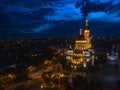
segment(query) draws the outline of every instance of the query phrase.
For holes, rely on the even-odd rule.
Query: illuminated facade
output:
[[[87,67],[87,66],[91,60],[94,60],[93,54],[94,52],[92,48],[90,35],[90,31],[88,25],[88,18],[86,18],[86,23],[84,31],[84,32],[83,34],[82,29],[80,29],[80,33],[78,37],[76,38],[74,48],[72,49],[71,45],[69,49],[67,52],[67,58],[70,62],[71,63],[71,67],[76,69],[77,68],[83,67]],[[94,63],[95,62],[92,62],[92,66]]]

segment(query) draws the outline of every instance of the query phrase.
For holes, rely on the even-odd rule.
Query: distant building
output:
[[[107,64],[112,65],[117,65],[118,63],[118,53],[115,48],[115,46],[113,46],[111,50],[111,53],[107,53]]]
[[[88,63],[89,64],[92,58],[93,62],[92,60],[92,65],[94,65],[94,55],[93,57],[94,52],[92,48],[91,40],[89,27],[88,26],[88,18],[86,18],[86,23],[84,31],[84,32],[83,34],[82,29],[80,29],[80,33],[78,37],[76,38],[74,47],[73,49],[71,44],[70,47],[67,52],[67,57],[66,58],[70,61],[71,65],[71,67],[76,69],[77,68],[83,67],[87,67]]]

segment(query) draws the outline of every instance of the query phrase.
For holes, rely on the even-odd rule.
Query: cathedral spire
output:
[[[88,27],[88,17],[86,17],[86,27]]]

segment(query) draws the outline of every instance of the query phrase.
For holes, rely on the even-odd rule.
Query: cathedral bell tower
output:
[[[85,39],[88,39],[90,36],[90,31],[88,25],[88,17],[86,17],[86,23],[84,31],[84,35]]]
[[[87,48],[91,48],[91,44],[90,35],[90,31],[88,25],[88,17],[86,17],[86,22],[84,32],[84,36],[87,42],[86,46]]]

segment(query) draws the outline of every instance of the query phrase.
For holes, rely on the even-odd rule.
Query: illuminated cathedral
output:
[[[84,30],[84,34],[82,33],[82,29],[80,29],[80,34],[77,38],[75,42],[75,49],[78,50],[87,50],[91,48],[91,44],[90,35],[90,31],[88,25],[88,19],[86,19],[86,25]]]
[[[86,18],[86,23],[84,31],[81,30],[83,29],[80,29],[79,34],[79,35],[76,39],[75,41],[74,48],[72,48],[71,44],[70,47],[67,52],[67,58],[70,62],[71,63],[71,67],[75,69],[78,68],[83,67],[87,67],[88,63],[89,65],[91,61],[91,65],[94,65],[94,62],[91,60],[94,60],[94,54],[93,56],[94,52],[95,51],[93,51],[91,42],[90,31],[88,25],[88,18]]]

